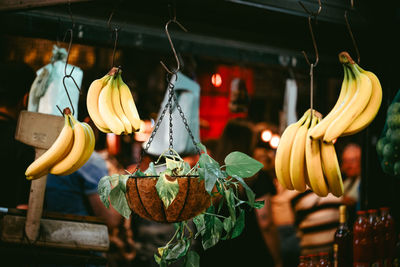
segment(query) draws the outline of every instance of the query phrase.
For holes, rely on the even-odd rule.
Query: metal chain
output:
[[[169,95],[169,101],[168,99],[169,105],[169,149],[170,149],[169,153],[172,154],[173,144],[173,132],[172,115],[172,111],[173,113],[172,106],[172,96],[174,96],[174,87],[169,79],[168,83]]]
[[[192,141],[197,153],[198,153],[200,156],[201,152],[198,146],[197,145],[196,141],[193,135],[192,131],[191,131],[186,118],[183,111],[178,102],[178,100],[175,93],[173,94],[173,98],[175,102],[177,108],[181,117],[185,127]]]

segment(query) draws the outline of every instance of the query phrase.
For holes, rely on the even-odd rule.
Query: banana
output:
[[[310,129],[307,135],[306,139],[305,154],[307,170],[308,175],[311,188],[317,195],[322,197],[328,195],[328,188],[324,178],[321,162],[320,145],[322,141],[319,139],[310,139],[310,133],[311,129],[318,123],[319,118],[316,116],[314,116],[311,123]]]
[[[309,113],[306,121],[298,130],[294,139],[290,155],[290,176],[292,184],[294,189],[303,193],[306,189],[306,179],[307,173],[305,159],[305,145],[308,128],[311,121],[311,117]]]
[[[111,76],[107,74],[108,75],[106,75],[100,79],[94,80],[89,87],[86,100],[87,108],[89,115],[92,120],[99,129],[100,130],[104,132],[103,129],[107,129],[108,127],[107,125],[102,118],[102,117],[99,111],[98,102],[99,96],[102,89],[107,83],[108,81],[112,76]]]
[[[285,188],[292,190],[294,189],[291,181],[290,174],[290,164],[289,160],[294,138],[298,130],[307,118],[310,111],[308,109],[304,114],[301,119],[297,122],[290,125],[286,128],[282,135],[276,152],[275,161],[275,169],[277,178],[281,185]]]
[[[129,134],[132,133],[132,126],[125,114],[121,104],[122,100],[120,96],[119,87],[118,89],[117,79],[114,79],[112,83],[112,101],[115,113],[123,124],[125,130],[125,134]]]
[[[342,61],[349,64],[352,71],[355,76],[357,87],[356,91],[344,109],[340,113],[332,122],[327,129],[324,135],[323,141],[328,143],[339,137],[353,122],[357,117],[366,107],[371,97],[372,93],[372,84],[370,79],[367,75],[360,72],[355,65],[355,64],[347,53],[343,52],[340,55]]]
[[[327,143],[321,142],[321,156],[323,171],[326,178],[328,184],[329,190],[334,196],[339,197],[344,194],[344,189],[343,184],[340,167],[338,161],[336,151],[333,143]]]
[[[85,131],[83,126],[70,114],[70,118],[73,124],[74,142],[71,150],[69,154],[63,159],[50,168],[50,173],[56,175],[60,175],[66,172],[72,168],[79,160],[81,156],[84,152],[86,145],[87,147],[86,140]]]
[[[382,88],[379,80],[375,74],[369,71],[366,71],[357,65],[356,65],[359,71],[364,74],[368,76],[372,83],[372,92],[371,97],[366,108],[362,112],[346,130],[342,134],[342,136],[351,135],[359,132],[367,127],[373,120],[376,116],[378,112],[381,105],[382,99]]]
[[[92,129],[87,123],[83,122],[81,122],[82,126],[84,127],[85,135],[85,144],[88,144],[85,148],[84,152],[76,163],[68,170],[60,174],[60,175],[65,176],[63,175],[68,175],[76,171],[82,167],[87,161],[90,157],[94,150],[95,144],[95,137]]]
[[[322,139],[324,135],[326,130],[332,122],[340,112],[346,105],[349,100],[354,94],[356,88],[354,80],[355,81],[352,77],[352,75],[346,66],[347,65],[343,65],[344,69],[344,77],[338,99],[335,105],[329,113],[311,130],[310,135],[312,139]]]
[[[123,110],[126,116],[130,122],[134,130],[134,131],[138,131],[141,127],[141,121],[134,101],[133,97],[129,88],[123,81],[121,75],[118,75],[118,86],[120,95],[121,103]]]
[[[107,126],[114,134],[121,135],[125,130],[123,123],[120,120],[115,113],[112,100],[112,91],[113,93],[112,83],[115,77],[111,77],[103,89],[101,90],[98,101],[99,109],[100,114],[101,114],[103,119]]]
[[[49,149],[32,163],[26,170],[25,174],[27,179],[30,180],[39,178],[47,174],[52,166],[59,161],[63,159],[63,156],[71,150],[71,144],[73,143],[74,137],[73,130],[69,121],[69,115],[64,114],[65,120],[64,126],[56,140]]]
[[[111,130],[107,127],[108,128],[104,128],[100,126],[95,122],[93,120],[93,122],[95,125],[101,132],[106,133],[111,133]]]

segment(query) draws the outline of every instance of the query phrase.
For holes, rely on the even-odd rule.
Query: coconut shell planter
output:
[[[203,212],[210,206],[211,202],[210,194],[206,192],[204,182],[197,177],[187,177],[171,177],[168,179],[176,179],[179,186],[179,191],[172,203],[166,209],[157,192],[156,188],[157,178],[137,177],[128,179],[126,186],[126,197],[130,208],[137,214],[143,218],[154,221],[165,223],[170,223],[184,221],[188,220]]]
[[[185,266],[199,266],[200,262],[199,255],[191,249],[192,240],[201,237],[201,243],[204,250],[214,246],[221,240],[231,239],[240,235],[244,228],[246,205],[252,208],[259,208],[263,206],[263,202],[255,201],[255,194],[246,183],[244,178],[252,177],[262,168],[262,164],[247,155],[240,152],[231,152],[224,160],[225,165],[221,166],[206,153],[206,149],[203,145],[198,144],[202,151],[198,162],[192,167],[187,163],[173,150],[163,154],[155,163],[151,163],[146,171],[137,170],[134,174],[105,176],[99,181],[98,188],[100,198],[106,207],[112,206],[124,217],[129,218],[132,212],[145,219],[161,223],[174,223],[176,231],[172,238],[165,246],[158,248],[158,252],[154,256],[157,263],[161,266],[165,266],[184,257]],[[197,232],[193,234],[193,230],[188,224],[188,220],[192,220],[196,228]],[[241,199],[240,191],[244,191],[247,199]],[[223,206],[228,213],[218,214]],[[160,158],[166,163],[159,164]],[[240,186],[244,190],[239,190]]]

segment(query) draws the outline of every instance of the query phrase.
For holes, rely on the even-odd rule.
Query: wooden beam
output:
[[[56,5],[72,3],[80,2],[84,2],[93,1],[91,0],[0,0],[0,11],[11,10],[20,10],[34,8],[39,7],[52,6]]]

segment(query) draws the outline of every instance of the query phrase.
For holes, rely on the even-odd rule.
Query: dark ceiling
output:
[[[134,47],[165,51],[169,48],[163,28],[175,9],[176,17],[188,30],[186,34],[176,26],[170,26],[173,38],[179,51],[229,60],[271,64],[279,64],[279,56],[296,57],[299,66],[306,66],[300,50],[306,50],[313,58],[313,48],[307,20],[307,15],[297,1],[289,0],[276,1],[270,0],[231,0],[225,1],[219,0],[165,1],[161,0],[147,1],[121,1],[99,0],[70,4],[75,24],[75,42],[109,46],[111,37],[107,21],[114,9],[111,25],[120,25],[119,46]],[[320,55],[320,65],[328,65],[337,61],[336,56],[342,50],[354,51],[352,43],[344,22],[344,10],[349,9],[349,18],[361,52],[365,51],[364,43],[369,41],[372,20],[370,19],[371,1],[356,1],[355,11],[350,10],[350,1],[332,0],[322,2],[322,11],[313,25]],[[0,22],[7,27],[2,27],[1,31],[8,34],[32,36],[50,39],[62,39],[63,32],[72,25],[67,4],[54,6],[26,9],[2,11]],[[317,1],[303,1],[309,11],[316,11],[318,7]]]

